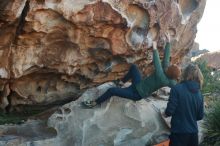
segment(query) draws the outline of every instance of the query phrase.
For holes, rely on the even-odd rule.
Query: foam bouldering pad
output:
[[[167,141],[164,141],[158,144],[154,145],[155,146],[169,146],[169,144],[170,140],[165,140]]]

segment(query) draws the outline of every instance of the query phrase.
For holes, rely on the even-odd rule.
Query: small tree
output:
[[[220,101],[219,97],[216,98],[212,97],[212,101],[213,100],[209,107],[210,107],[206,112],[205,118],[204,119],[204,123],[205,135],[203,143],[204,146],[220,146]],[[195,63],[199,66],[201,71],[203,74],[204,78],[204,82],[202,92],[205,93],[211,93],[211,96],[215,95],[212,93],[216,93],[220,91],[220,71],[215,71],[211,68],[207,66],[207,62],[204,60],[198,59]],[[209,103],[211,101],[210,99]]]
[[[219,146],[220,144],[220,99],[217,100],[213,102],[211,108],[207,112],[207,114],[204,121],[205,137],[203,143],[203,145],[208,146]]]
[[[213,69],[207,66],[207,62],[204,60],[199,59],[194,63],[198,64],[199,68],[200,68],[202,73],[203,73],[204,79],[203,90],[202,88],[203,93],[208,93],[219,92],[220,90],[220,71],[213,71]]]

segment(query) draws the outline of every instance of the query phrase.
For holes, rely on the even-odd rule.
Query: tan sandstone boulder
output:
[[[119,0],[15,0],[1,0],[0,7],[0,84],[2,109],[8,105],[14,107],[21,105],[43,105],[68,99],[75,99],[81,95],[84,90],[99,84],[119,78],[127,71],[130,63],[134,63],[138,65],[145,76],[153,71],[152,60],[152,40],[158,38],[158,47],[162,59],[165,33],[169,32],[174,40],[172,43],[172,63],[179,64],[184,56],[192,47],[197,30],[196,26],[202,16],[206,0]]]

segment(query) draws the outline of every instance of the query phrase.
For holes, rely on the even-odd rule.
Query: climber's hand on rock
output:
[[[167,41],[167,42],[171,42],[171,38],[169,33],[167,33],[165,34]]]
[[[153,41],[153,50],[157,50],[157,42],[155,41]]]

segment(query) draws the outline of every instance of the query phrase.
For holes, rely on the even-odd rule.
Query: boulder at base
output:
[[[114,97],[100,105],[94,108],[90,109],[81,106],[81,102],[85,100],[91,100],[96,98],[103,93],[109,88],[115,85],[112,83],[106,83],[98,87],[89,89],[77,100],[60,107],[55,113],[50,116],[47,124],[45,121],[37,120],[29,120],[20,125],[0,125],[0,146],[9,146],[13,145],[20,146],[145,146],[157,144],[168,139],[170,118],[162,119],[161,115],[158,111],[163,111],[166,107],[168,98],[168,94],[164,93],[170,89],[164,88],[159,90],[156,97],[149,97],[136,102],[126,99],[118,97]],[[201,143],[203,137],[201,123],[199,125],[199,140]]]
[[[152,103],[147,101],[143,99],[139,101],[135,102],[130,100],[117,97],[114,97],[100,105],[96,107],[91,109],[87,109],[82,107],[80,103],[84,100],[96,98],[109,88],[114,85],[110,83],[106,83],[96,88],[91,89],[86,91],[78,100],[65,105],[61,108],[49,118],[48,123],[49,126],[54,127],[57,131],[57,136],[54,140],[56,141],[56,146],[69,146],[67,145],[81,146],[135,146],[133,145],[140,146],[151,145],[167,139],[169,132],[169,130],[159,114],[152,105]]]

